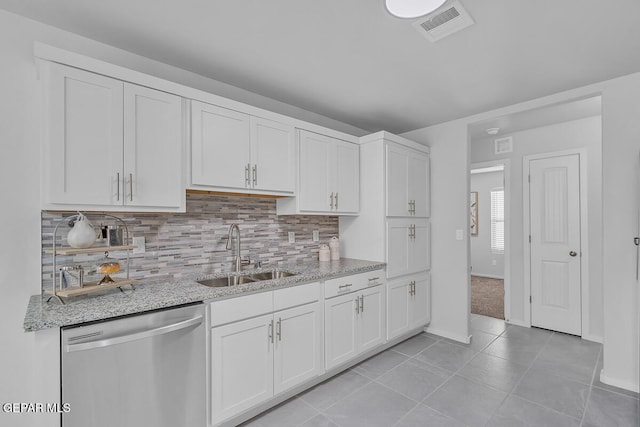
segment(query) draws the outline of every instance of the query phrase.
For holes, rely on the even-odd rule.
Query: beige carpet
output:
[[[504,281],[501,279],[495,279],[476,276],[471,275],[471,313],[488,316],[500,319],[504,319]]]

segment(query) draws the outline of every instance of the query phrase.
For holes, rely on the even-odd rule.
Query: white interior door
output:
[[[531,261],[531,325],[581,336],[581,250],[580,227],[580,178],[579,155],[575,154],[529,161],[530,181],[529,185],[530,209]]]

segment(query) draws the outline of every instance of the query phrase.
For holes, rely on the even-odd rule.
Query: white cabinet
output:
[[[387,339],[391,340],[405,333],[428,324],[430,320],[430,292],[429,273],[425,272],[417,275],[408,276],[388,282],[387,301]]]
[[[303,130],[299,130],[299,161],[298,194],[296,198],[282,199],[278,200],[278,214],[293,214],[297,213],[346,215],[359,213],[359,148],[357,144]]]
[[[395,144],[386,144],[386,192],[387,198],[386,215],[397,217],[430,217],[429,196],[429,157],[427,153],[417,151]]]
[[[177,96],[58,64],[44,62],[46,101],[43,187],[43,209],[59,209],[167,211],[184,211],[185,198],[182,177],[182,99]]]
[[[222,191],[239,190],[264,193],[293,193],[295,186],[295,145],[293,127],[280,123],[197,101],[191,101],[191,188],[213,187]]]
[[[211,376],[212,420],[214,425],[232,417],[314,377],[323,373],[322,356],[323,349],[321,312],[318,282],[271,292],[267,292],[214,302],[211,306]],[[239,320],[252,314],[262,314],[248,319]]]
[[[323,372],[322,361],[322,342],[321,337],[322,329],[319,302],[274,313],[275,330],[274,379],[274,394],[280,393],[304,382],[318,375]]]
[[[325,366],[327,370],[346,362],[363,352],[371,349],[385,342],[385,332],[384,286],[377,285],[354,292],[325,300]]]
[[[211,372],[212,418],[214,424],[235,415],[268,399],[273,396],[273,345],[271,341],[273,336],[273,316],[270,314],[213,328],[211,332],[211,360],[212,368]]]
[[[429,220],[423,219],[389,219],[387,222],[387,252],[386,256],[387,262],[387,278],[391,278],[414,273],[430,269],[430,253],[429,249],[430,233],[430,225]]]

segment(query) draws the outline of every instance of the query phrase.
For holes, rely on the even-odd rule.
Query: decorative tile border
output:
[[[131,278],[167,277],[176,279],[189,274],[210,274],[231,270],[232,252],[226,249],[229,226],[234,223],[238,223],[241,233],[241,246],[243,258],[248,256],[252,263],[259,260],[266,266],[277,266],[278,264],[317,259],[320,243],[325,243],[339,232],[338,216],[276,216],[276,199],[269,199],[199,194],[187,194],[187,213],[114,213],[126,222],[130,236],[145,237],[147,253],[131,255]],[[42,272],[43,288],[51,287],[52,256],[44,251],[51,248],[54,228],[61,219],[74,213],[42,211]],[[57,265],[80,264],[87,269],[99,263],[101,255],[58,256]],[[96,228],[103,224],[113,224],[96,213],[89,213],[88,218]],[[67,226],[61,225],[58,234],[59,244],[66,245]],[[119,259],[124,266],[125,252],[112,252],[109,257]],[[320,230],[320,242],[311,241],[313,230]],[[288,232],[295,232],[297,243],[288,243]]]

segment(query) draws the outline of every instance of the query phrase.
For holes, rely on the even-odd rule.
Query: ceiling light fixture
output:
[[[494,127],[486,129],[487,134],[490,135],[495,135],[499,133],[500,128],[496,127]]]
[[[397,17],[404,18],[416,18],[430,13],[437,9],[444,4],[447,0],[385,0],[386,7],[389,13]]]

